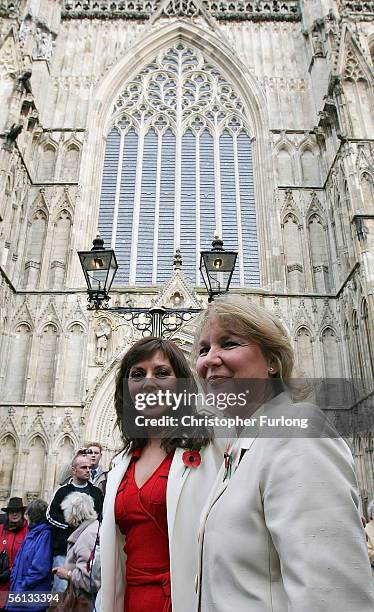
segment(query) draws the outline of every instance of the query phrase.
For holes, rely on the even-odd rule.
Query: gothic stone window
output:
[[[239,262],[232,281],[233,286],[258,287],[260,283],[251,142],[242,101],[216,67],[209,63],[200,52],[180,43],[163,52],[127,84],[116,102],[106,144],[99,218],[99,230],[106,243],[115,248],[120,266],[116,279],[119,284],[162,284],[171,274],[174,250],[179,247],[182,251],[184,272],[196,286],[200,284],[199,253],[202,248],[209,248],[216,231],[223,237],[225,248],[239,249]]]

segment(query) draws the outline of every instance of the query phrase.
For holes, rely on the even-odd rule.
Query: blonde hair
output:
[[[86,520],[93,519],[91,520],[97,519],[97,514],[94,508],[94,502],[93,498],[85,493],[76,492],[72,492],[63,499],[61,506],[66,523],[70,526],[76,528]]]
[[[265,357],[277,365],[278,373],[274,376],[282,379],[286,384],[291,378],[294,365],[294,354],[287,331],[278,319],[263,307],[233,295],[226,295],[215,299],[202,314],[198,320],[193,348],[191,355],[196,363],[198,355],[198,344],[203,329],[211,319],[219,319],[219,323],[225,330],[254,342],[259,345]]]
[[[95,447],[99,448],[99,449],[102,455],[103,449],[103,447],[101,443],[99,442],[93,441],[95,442],[90,442],[86,443],[85,447],[88,449],[88,448]]]

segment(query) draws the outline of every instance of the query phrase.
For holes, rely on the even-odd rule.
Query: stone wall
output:
[[[49,496],[58,480],[60,467],[86,438],[103,441],[106,465],[120,444],[113,408],[114,374],[120,357],[138,334],[131,325],[122,325],[110,314],[94,317],[86,311],[84,282],[75,251],[89,246],[97,231],[105,139],[116,99],[128,82],[164,49],[181,41],[204,54],[220,71],[242,100],[253,140],[256,199],[261,266],[261,287],[241,291],[247,298],[260,301],[281,317],[293,339],[300,376],[363,379],[363,394],[352,402],[354,414],[365,420],[371,401],[373,374],[374,167],[373,84],[374,11],[371,3],[328,0],[216,3],[209,1],[122,3],[42,0],[31,3],[5,1],[0,8],[0,97],[7,102],[0,107],[0,427],[0,501],[12,494]],[[179,269],[173,273],[170,261],[170,282],[163,287],[115,287],[111,303],[126,306],[173,305],[173,294],[180,293],[185,307],[197,307],[206,300],[202,290],[190,286]],[[360,426],[351,440],[356,459],[363,502],[374,495],[371,428]],[[193,334],[193,325],[182,330],[178,338],[188,353]]]

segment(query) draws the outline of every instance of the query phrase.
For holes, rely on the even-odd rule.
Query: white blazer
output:
[[[358,509],[359,504],[352,458],[349,448],[341,438],[326,437],[333,432],[317,408],[306,404],[293,404],[291,414],[303,411],[303,416],[317,415],[317,429],[324,422],[324,438],[265,438],[260,435],[260,428],[255,426],[250,437],[238,439],[233,448],[234,465],[231,478],[224,481],[224,466],[220,471],[202,515],[199,537],[200,547],[199,554],[198,611],[206,612],[374,612],[373,586],[363,530]],[[291,404],[287,394],[282,394],[260,409],[267,415],[278,416],[288,411]]]
[[[176,449],[171,466],[167,486],[167,514],[169,541],[171,580],[171,593],[173,612],[193,612],[196,608],[196,591],[195,586],[198,564],[198,555],[197,534],[202,510],[223,459],[222,445],[218,439],[201,450],[202,461],[199,467],[186,469],[182,459],[183,449]],[[96,604],[97,608],[100,612],[124,612],[125,570],[124,537],[119,530],[115,522],[114,507],[117,491],[131,459],[131,455],[124,455],[114,468],[109,472],[103,511],[103,519],[100,536],[101,578],[101,587]]]

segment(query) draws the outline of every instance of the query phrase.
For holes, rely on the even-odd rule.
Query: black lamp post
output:
[[[105,249],[103,240],[99,235],[93,242],[93,248],[89,251],[80,251],[78,254],[87,285],[88,299],[88,310],[105,310],[119,315],[125,320],[131,322],[134,326],[143,336],[170,337],[186,322],[202,309],[184,308],[163,308],[109,307],[109,292],[118,268],[116,257],[113,249]],[[209,302],[213,301],[213,296],[228,291],[237,256],[236,252],[223,250],[222,241],[215,237],[212,251],[201,251],[201,258],[200,267],[209,295]],[[214,282],[213,271],[218,273],[218,281]],[[222,275],[228,276],[224,284],[222,280]]]
[[[200,269],[208,294],[208,303],[212,302],[215,296],[224,293],[228,291],[234,270],[238,253],[235,251],[228,251],[223,248],[223,241],[216,235],[212,243],[212,249],[201,251],[200,265]]]

